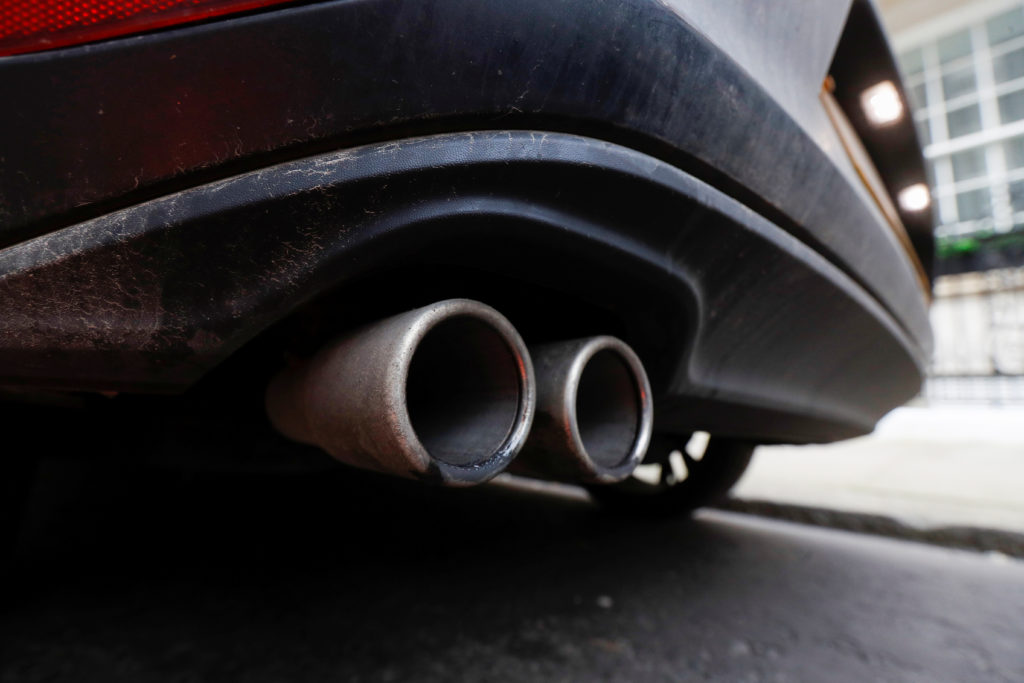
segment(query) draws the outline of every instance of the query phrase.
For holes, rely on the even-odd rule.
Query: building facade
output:
[[[931,176],[933,202],[937,223],[938,273],[943,274],[1024,265],[1024,3],[1019,0],[990,0],[978,2],[952,2],[909,0],[890,0],[882,4],[904,76],[907,92]]]
[[[999,403],[1024,403],[1024,263],[1024,0],[883,0],[880,4],[903,74],[908,97],[929,170],[937,240],[935,299],[931,315],[937,345],[925,394],[930,400]]]

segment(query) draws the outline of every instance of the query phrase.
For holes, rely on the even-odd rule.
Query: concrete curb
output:
[[[1007,531],[961,526],[949,526],[927,529],[922,529],[907,525],[893,518],[885,516],[755,500],[732,498],[714,507],[718,509],[816,526],[919,542],[932,545],[1024,558],[1024,534]]]

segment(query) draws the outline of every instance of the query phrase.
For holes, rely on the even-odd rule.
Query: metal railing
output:
[[[1024,405],[1024,269],[1013,268],[969,273],[938,278],[935,284],[935,300],[930,314],[935,338],[935,353],[922,395],[929,403],[959,403],[1001,405]]]

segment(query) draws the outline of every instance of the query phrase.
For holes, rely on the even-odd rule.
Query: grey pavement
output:
[[[434,490],[364,477],[177,477],[164,474],[101,472],[75,481],[34,512],[0,618],[0,681],[104,681],[678,681],[1024,681],[1024,563],[1017,560],[710,511],[690,520],[659,522],[608,517],[579,497],[549,496],[497,486],[465,491]]]
[[[825,446],[778,446],[758,448],[753,463],[733,492],[736,499],[757,500],[888,516],[914,527],[929,529],[949,526],[1001,530],[1024,534],[1024,408],[947,406],[931,408],[914,407],[898,408],[880,422],[873,435]]]

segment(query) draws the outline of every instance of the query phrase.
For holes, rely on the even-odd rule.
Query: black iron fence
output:
[[[1001,405],[1024,405],[1024,268],[1008,268],[940,277],[935,284],[935,299],[930,313],[935,339],[935,350],[929,377],[921,394],[930,403],[963,403]]]

